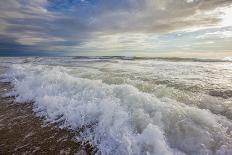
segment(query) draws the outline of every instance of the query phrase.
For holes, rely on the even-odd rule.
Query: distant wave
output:
[[[222,60],[227,61],[228,61],[232,62],[232,57],[226,57]]]
[[[130,61],[137,60],[150,60],[163,61],[182,62],[232,62],[232,57],[227,57],[220,59],[214,59],[196,58],[190,58],[172,57],[146,57],[128,56],[76,56],[72,57],[66,56],[68,57],[23,57],[15,61],[15,58],[11,57],[5,58],[3,59],[2,57],[1,62],[4,63],[12,64],[23,63],[43,63],[43,59],[45,61],[54,62],[54,58],[55,59],[63,61],[72,61],[72,58],[74,62],[75,60],[82,61],[86,62],[86,61],[90,62],[103,61],[122,60],[132,60]]]
[[[211,59],[195,58],[188,58],[172,57],[144,57],[122,56],[76,56],[72,58],[75,59],[84,59],[101,60],[117,59],[122,60],[155,60],[172,61],[182,61],[187,62],[185,61],[194,62],[232,62],[232,57],[226,57],[222,59]]]

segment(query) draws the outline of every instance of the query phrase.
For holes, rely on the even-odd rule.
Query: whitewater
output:
[[[75,141],[87,142],[97,148],[96,154],[137,155],[186,155],[228,155],[232,154],[232,62],[228,61],[205,61],[184,59],[180,61],[179,59],[135,59],[128,57],[123,58],[113,57],[95,57],[91,58],[83,57],[33,57],[25,58],[0,58],[0,66],[7,68],[0,76],[0,80],[4,82],[10,82],[13,87],[13,90],[4,95],[10,96],[14,96],[17,102],[21,103],[30,102],[33,106],[33,110],[38,117],[43,119],[45,123],[57,123],[57,128],[67,128],[71,130],[79,132],[78,136],[74,137]]]

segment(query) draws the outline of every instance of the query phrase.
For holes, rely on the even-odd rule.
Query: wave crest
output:
[[[76,130],[84,126],[92,126],[83,131],[80,136],[81,140],[89,141],[99,149],[99,153],[106,154],[202,154],[217,154],[232,153],[231,144],[232,146],[232,134],[231,136],[232,123],[224,117],[212,114],[210,111],[200,109],[183,104],[168,98],[159,99],[155,96],[151,94],[141,92],[133,86],[124,84],[118,85],[104,83],[100,80],[92,80],[75,77],[67,72],[66,68],[62,67],[51,67],[38,65],[36,66],[26,64],[22,65],[13,65],[4,77],[8,79],[14,84],[14,90],[10,95],[16,95],[16,100],[20,102],[25,102],[33,100],[34,110],[38,116],[44,116],[47,122],[51,122],[64,121],[60,127],[67,127]]]

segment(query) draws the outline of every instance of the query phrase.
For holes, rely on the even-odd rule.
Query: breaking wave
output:
[[[201,109],[181,103],[167,97],[157,98],[154,94],[142,92],[133,86],[128,84],[108,84],[104,83],[100,80],[96,80],[77,77],[69,73],[68,69],[64,67],[41,65],[22,64],[18,65],[12,65],[8,71],[3,77],[9,80],[14,86],[14,90],[7,95],[15,95],[18,102],[24,102],[33,101],[33,109],[38,116],[46,118],[46,122],[63,122],[59,127],[66,127],[73,130],[77,130],[84,127],[85,129],[81,132],[80,137],[76,137],[76,140],[83,141],[87,141],[98,148],[98,153],[105,154],[153,154],[157,155],[180,154],[232,154],[232,121],[223,116],[214,114],[207,110]]]

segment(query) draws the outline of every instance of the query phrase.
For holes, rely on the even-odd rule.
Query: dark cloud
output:
[[[41,49],[41,46],[32,46],[20,44],[19,43],[15,41],[15,38],[11,38],[7,36],[4,36],[0,35],[0,55],[3,56],[47,56],[55,54],[57,55],[61,55],[63,53],[58,52],[50,53],[48,51],[44,50]]]

